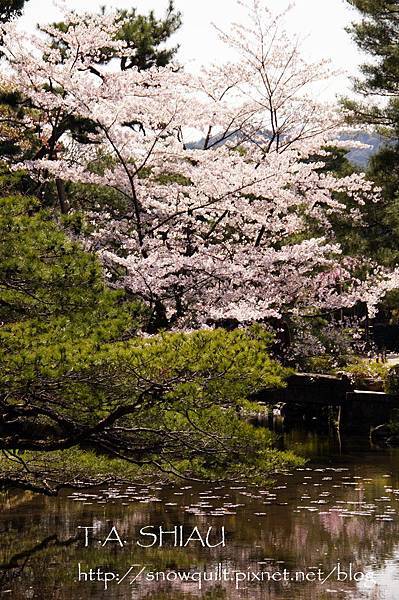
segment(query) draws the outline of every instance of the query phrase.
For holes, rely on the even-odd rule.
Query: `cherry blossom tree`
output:
[[[223,100],[232,99],[230,110],[225,106],[225,121],[218,124],[223,126],[210,143],[212,128],[207,133],[205,148],[238,135],[238,139],[251,141],[266,153],[273,150],[282,152],[300,142],[302,150],[306,141],[319,150],[322,140],[329,140],[342,119],[334,107],[317,101],[318,88],[322,82],[327,82],[335,75],[328,60],[314,63],[305,60],[301,51],[300,37],[292,38],[284,29],[284,17],[290,8],[281,14],[275,15],[259,0],[251,0],[247,3],[238,2],[248,14],[248,24],[233,24],[228,32],[218,30],[222,41],[235,52],[237,60],[228,64],[214,65],[211,70],[205,71],[200,79],[200,87],[212,103],[218,104]],[[237,100],[241,108],[237,110]]]
[[[249,6],[250,26],[234,26],[231,33],[221,33],[222,38],[237,51],[237,61],[212,67],[196,77],[175,66],[120,72],[109,65],[98,64],[104,48],[115,48],[123,57],[124,43],[116,39],[114,15],[96,16],[65,13],[66,32],[50,26],[29,38],[12,24],[5,26],[4,50],[9,63],[1,75],[7,85],[18,90],[30,102],[44,147],[33,159],[16,165],[42,181],[68,182],[75,194],[87,186],[100,195],[105,190],[113,200],[106,209],[103,203],[84,208],[89,226],[83,237],[86,247],[99,253],[111,285],[124,288],[147,303],[152,313],[150,327],[191,327],[226,319],[246,322],[289,314],[298,315],[352,306],[360,300],[374,306],[387,288],[398,286],[398,275],[381,271],[361,281],[356,275],[360,263],[344,257],[335,239],[331,219],[337,213],[356,220],[360,214],[356,207],[377,199],[377,193],[363,175],[356,174],[339,179],[323,171],[326,144],[333,142],[341,124],[336,110],[313,99],[314,84],[329,77],[328,63],[308,64],[302,57],[298,40],[291,40],[282,28],[283,16],[274,17],[256,0]],[[75,117],[91,123],[87,140],[78,140],[62,127],[64,120]]]

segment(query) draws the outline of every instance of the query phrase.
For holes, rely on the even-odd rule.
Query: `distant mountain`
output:
[[[371,134],[361,131],[357,131],[339,135],[339,141],[356,141],[369,146],[368,148],[364,148],[354,149],[348,152],[347,157],[354,165],[362,169],[366,168],[369,160],[386,142],[382,137],[375,134]],[[200,149],[204,147],[204,138],[199,140],[188,143],[186,147],[193,149]],[[218,141],[218,136],[216,135],[210,139],[210,144],[216,147],[224,144],[226,141]],[[237,133],[229,138],[230,143],[232,141],[236,143],[240,143],[240,133]],[[267,134],[265,132],[264,137],[266,142],[268,138]]]
[[[351,140],[360,142],[369,146],[369,148],[359,149],[353,149],[347,154],[347,158],[355,165],[363,169],[367,167],[368,162],[373,155],[377,153],[380,148],[386,143],[384,139],[376,134],[369,134],[365,132],[359,131],[354,133],[342,134],[339,140],[344,141]]]

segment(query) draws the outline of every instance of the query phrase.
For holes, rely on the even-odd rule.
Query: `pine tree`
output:
[[[54,495],[63,487],[81,487],[119,480],[140,480],[157,470],[155,477],[159,480],[160,474],[223,477],[245,474],[253,478],[297,462],[292,455],[272,450],[270,432],[253,427],[240,417],[237,407],[255,407],[246,400],[253,393],[267,387],[281,386],[287,371],[268,356],[272,336],[262,328],[204,331],[193,334],[168,333],[151,337],[136,336],[143,315],[142,306],[127,299],[123,293],[107,289],[98,259],[66,237],[59,223],[33,198],[11,196],[0,201],[0,487],[18,487]]]
[[[172,61],[178,50],[178,46],[167,47],[163,46],[169,39],[181,26],[181,13],[176,11],[173,0],[170,0],[164,17],[160,19],[156,18],[154,12],[150,11],[148,15],[139,14],[136,8],[128,10],[117,10],[115,18],[115,23],[117,27],[116,39],[124,42],[129,52],[121,54],[114,48],[103,48],[98,58],[98,63],[106,63],[117,58],[121,70],[124,71],[135,67],[142,71],[152,67],[164,67]],[[60,31],[67,32],[69,27],[65,22],[59,22],[54,25]],[[101,14],[105,16],[105,8],[101,9]],[[54,38],[55,42],[59,47],[59,41]]]
[[[382,201],[376,205],[367,207],[365,219],[368,226],[365,232],[367,239],[367,251],[384,263],[389,265],[397,263],[399,259],[399,220],[397,216],[397,209],[399,205],[399,30],[399,0],[347,0],[349,4],[358,10],[361,17],[359,21],[352,24],[348,31],[360,49],[370,55],[372,60],[362,66],[362,77],[355,80],[354,91],[362,96],[365,100],[359,101],[345,99],[344,103],[350,124],[372,126],[385,138],[386,142],[380,150],[371,160],[368,167],[368,174],[382,189]]]
[[[174,58],[179,46],[164,45],[181,25],[181,14],[175,10],[173,0],[170,0],[167,10],[163,18],[157,19],[152,11],[147,15],[140,15],[135,8],[128,10],[120,10],[115,13],[116,39],[124,43],[131,54],[124,52],[121,56],[115,48],[103,48],[98,57],[97,64],[102,64],[117,61],[121,70],[126,71],[133,68],[143,70],[153,67],[164,67]],[[90,143],[90,137],[95,131],[95,127],[90,119],[75,118],[67,113],[59,115],[57,133],[49,140],[35,140],[38,124],[35,120],[29,100],[8,87],[0,86],[0,156],[7,160],[17,160],[21,158],[54,158],[58,141],[65,132],[69,132],[73,139],[85,143]],[[55,190],[50,190],[47,194],[47,204],[51,198],[59,205],[61,212],[67,213],[69,207],[64,183],[59,179]],[[13,17],[20,15],[25,1],[20,0],[6,1],[5,5],[0,1],[0,21],[6,21]],[[61,51],[61,56],[65,57],[69,49],[52,35],[47,33]],[[63,22],[53,24],[57,30],[66,33],[69,26]],[[26,117],[34,122],[31,128],[26,127]],[[37,194],[37,189],[28,185],[28,192]],[[25,192],[26,187],[19,190]]]
[[[399,0],[347,0],[349,4],[357,8],[361,15],[361,21],[353,23],[348,30],[358,47],[371,56],[372,60],[361,67],[363,77],[355,80],[355,91],[367,99],[381,96],[386,98],[388,102],[383,105],[368,101],[364,103],[347,102],[347,106],[352,110],[352,118],[354,122],[376,125],[390,138],[397,138],[399,130]]]

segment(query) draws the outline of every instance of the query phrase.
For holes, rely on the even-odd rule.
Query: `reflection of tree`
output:
[[[178,592],[176,589],[170,590],[165,589],[155,593],[151,592],[141,597],[141,600],[197,600],[198,594],[194,595],[185,591]],[[201,595],[202,600],[226,600],[229,596],[227,590],[220,587],[214,587],[216,588],[202,594]]]
[[[0,560],[7,565],[16,565],[3,578],[13,592],[12,600],[22,600],[28,584],[42,598],[78,598],[123,600],[132,592],[137,600],[195,600],[200,597],[209,600],[278,600],[295,598],[321,600],[323,591],[317,583],[295,584],[283,587],[281,583],[253,583],[237,593],[233,582],[206,584],[201,594],[194,585],[182,583],[150,583],[143,581],[138,586],[115,586],[107,597],[100,582],[89,586],[75,582],[77,562],[82,562],[82,569],[107,566],[117,572],[124,572],[128,565],[137,563],[146,564],[150,570],[169,571],[214,570],[220,561],[228,570],[274,571],[286,568],[293,571],[320,566],[326,573],[339,561],[344,567],[351,562],[360,568],[370,564],[377,570],[383,567],[386,558],[392,556],[399,539],[398,521],[386,522],[354,514],[368,506],[379,514],[385,511],[391,503],[393,509],[398,508],[393,492],[389,502],[377,502],[387,493],[387,488],[399,488],[397,478],[387,480],[382,474],[394,470],[394,463],[376,459],[374,464],[357,464],[344,472],[306,470],[298,472],[276,485],[275,489],[252,488],[234,489],[224,486],[216,488],[192,485],[186,488],[150,486],[146,489],[112,490],[110,501],[105,504],[96,504],[108,495],[106,490],[94,498],[89,491],[83,503],[62,497],[23,496],[25,504],[16,495],[3,505],[2,523],[6,522],[1,547],[6,556]],[[198,547],[176,548],[172,546],[143,550],[135,545],[141,526],[161,524],[168,529],[177,524],[204,529],[212,525],[226,527],[228,543],[225,549],[204,550]],[[78,525],[99,525],[93,539],[104,539],[112,525],[127,536],[128,544],[123,550],[113,545],[102,548],[95,540],[88,549],[83,547],[83,537],[70,546],[57,545],[56,540],[73,538]],[[28,557],[22,543],[33,549],[42,532],[58,534],[47,539],[49,544]],[[212,511],[226,504],[231,506],[223,517],[212,516]],[[353,582],[344,588],[358,598],[356,587]],[[200,515],[186,511],[198,506]],[[287,483],[287,488],[278,488],[281,483]],[[158,502],[148,501],[156,495]],[[326,504],[317,504],[324,497]],[[118,498],[112,503],[113,492]]]
[[[34,499],[35,499],[35,495],[31,492],[26,491],[25,493],[18,492],[14,493],[10,491],[0,493],[0,512],[9,511],[14,509],[25,505]]]
[[[77,542],[78,540],[77,536],[64,540],[60,540],[56,534],[47,537],[37,544],[21,552],[14,554],[8,562],[0,564],[0,589],[14,580],[22,576],[23,572],[29,565],[30,560],[38,554],[46,550],[59,547],[67,547]]]

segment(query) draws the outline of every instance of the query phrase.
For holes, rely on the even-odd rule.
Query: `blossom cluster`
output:
[[[339,178],[324,172],[327,146],[336,145],[342,123],[335,108],[316,101],[311,93],[313,84],[330,76],[328,63],[310,64],[302,57],[298,43],[281,30],[281,17],[275,18],[256,0],[251,7],[252,26],[237,26],[220,36],[237,51],[237,61],[204,70],[197,76],[172,66],[141,71],[135,67],[123,72],[101,61],[103,48],[113,48],[123,55],[124,43],[116,40],[115,16],[64,14],[65,30],[49,26],[28,39],[11,24],[7,25],[2,45],[9,63],[1,78],[28,98],[41,120],[41,136],[48,140],[48,151],[18,165],[39,179],[62,181],[104,190],[119,199],[117,206],[82,206],[91,225],[83,243],[101,256],[111,285],[125,288],[142,299],[172,326],[188,327],[228,318],[242,322],[327,309],[333,310],[366,301],[372,311],[386,290],[399,285],[399,273],[388,274],[380,270],[361,281],[355,276],[360,264],[345,260],[334,236],[333,217],[339,214],[358,219],[357,206],[379,199],[377,192],[362,174]],[[75,139],[65,125],[71,117],[92,123],[89,142]],[[194,128],[197,140],[189,140]]]

